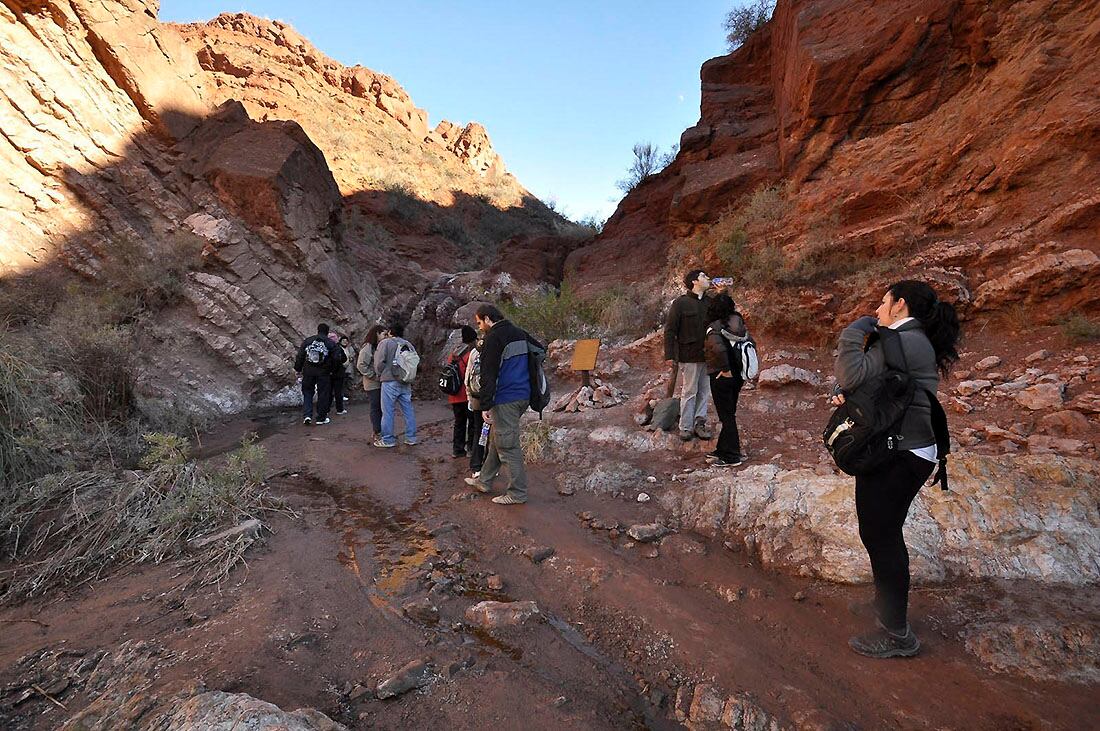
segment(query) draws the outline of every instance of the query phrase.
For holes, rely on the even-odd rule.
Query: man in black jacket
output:
[[[329,325],[322,323],[317,326],[317,334],[305,339],[299,349],[294,366],[295,370],[299,373],[303,395],[303,424],[313,424],[313,412],[315,399],[317,408],[317,424],[329,424],[328,414],[331,397],[332,375],[335,369],[341,367],[346,357],[339,345],[328,339]]]
[[[710,286],[710,278],[701,270],[691,270],[684,277],[683,284],[688,291],[673,301],[666,321],[664,335],[666,362],[678,364],[680,411],[679,433],[682,440],[689,441],[694,437],[710,439],[711,435],[706,426],[706,415],[711,395],[704,346],[708,319],[705,295]]]
[[[521,445],[520,419],[527,409],[531,398],[531,386],[528,362],[528,342],[543,347],[523,330],[507,320],[496,306],[482,304],[475,313],[475,323],[485,337],[480,352],[480,391],[474,395],[480,402],[485,422],[491,425],[490,440],[479,477],[466,479],[467,484],[482,492],[489,492],[503,464],[509,467],[509,484],[506,493],[492,499],[495,504],[514,505],[527,502],[527,479]]]

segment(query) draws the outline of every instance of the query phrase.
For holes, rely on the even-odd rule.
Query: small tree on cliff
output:
[[[616,182],[616,186],[625,194],[631,191],[647,177],[661,171],[674,160],[678,151],[678,145],[673,145],[668,152],[663,155],[659,153],[659,148],[648,142],[636,143],[633,147],[634,160],[625,178]]]
[[[730,11],[725,18],[724,27],[727,33],[727,42],[729,51],[732,52],[745,43],[749,37],[769,20],[774,10],[776,0],[754,0],[748,4],[737,7]]]

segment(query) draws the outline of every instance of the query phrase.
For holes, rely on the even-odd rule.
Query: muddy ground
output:
[[[1056,610],[1042,586],[978,581],[915,587],[911,611],[925,650],[913,660],[873,661],[851,654],[845,641],[869,622],[849,606],[870,596],[867,588],[841,586],[765,571],[743,554],[690,534],[673,534],[655,547],[586,527],[578,512],[628,525],[657,519],[656,505],[586,493],[559,495],[555,464],[532,466],[530,504],[501,507],[462,485],[467,463],[450,457],[450,412],[443,403],[417,402],[422,444],[385,451],[371,447],[365,406],[357,404],[327,427],[301,427],[295,410],[238,420],[203,439],[203,455],[217,456],[250,430],[258,433],[268,452],[272,486],[301,516],[274,518],[265,542],[222,586],[181,594],[174,565],[147,567],[115,575],[66,595],[0,611],[0,690],[20,687],[36,671],[42,692],[4,693],[0,716],[3,729],[53,729],[93,700],[92,684],[81,684],[78,666],[64,684],[42,675],[42,650],[84,658],[140,640],[161,649],[154,672],[140,689],[151,701],[197,680],[207,688],[246,693],[288,709],[311,706],[354,729],[443,728],[591,729],[676,728],[692,710],[699,725],[729,698],[781,727],[837,729],[1077,729],[1100,727],[1095,686],[1040,682],[983,668],[966,650],[960,632],[974,618],[1011,610],[1022,621]],[[472,630],[463,620],[465,609],[483,599],[536,601],[541,615],[518,628]],[[431,684],[390,700],[375,700],[372,692],[380,679],[418,658],[431,664]],[[649,455],[654,473],[679,470],[683,455]],[[439,611],[408,614],[402,607],[425,597]],[[537,563],[524,552],[550,547],[554,555]]]

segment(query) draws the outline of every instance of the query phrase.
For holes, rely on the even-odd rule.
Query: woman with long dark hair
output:
[[[381,395],[381,383],[375,370],[374,357],[379,341],[384,338],[386,331],[382,325],[376,323],[368,332],[358,356],[356,367],[362,377],[362,384],[367,396],[370,409],[371,423],[375,439],[382,434],[381,423],[382,418]]]
[[[910,579],[908,554],[902,530],[911,503],[938,463],[937,441],[932,419],[933,408],[929,394],[935,395],[941,375],[946,376],[951,365],[958,360],[957,345],[961,331],[955,307],[940,300],[928,284],[908,279],[889,286],[876,312],[877,318],[861,317],[840,334],[835,370],[840,393],[832,399],[835,405],[844,403],[844,392],[851,392],[886,369],[886,361],[879,331],[886,328],[896,331],[909,375],[916,383],[916,393],[901,422],[898,435],[902,446],[887,463],[870,473],[856,477],[856,509],[860,536],[870,560],[874,582],[877,630],[851,638],[849,646],[859,654],[877,658],[915,656],[921,646],[908,621],[907,610]]]
[[[721,293],[710,299],[708,306],[708,326],[704,348],[712,396],[721,426],[715,450],[707,455],[708,462],[717,467],[730,467],[739,465],[744,461],[736,419],[736,412],[739,396],[744,383],[740,361],[734,350],[735,344],[748,338],[748,334],[743,317],[737,312],[734,300],[727,293]]]

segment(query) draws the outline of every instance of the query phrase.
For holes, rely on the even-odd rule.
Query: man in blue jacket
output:
[[[465,482],[481,492],[488,493],[503,464],[509,468],[509,484],[506,493],[493,498],[493,502],[502,505],[514,505],[527,503],[527,479],[520,439],[520,419],[529,406],[531,396],[530,375],[528,363],[528,341],[541,346],[524,331],[506,319],[497,307],[485,303],[477,309],[474,317],[477,328],[485,335],[480,357],[480,390],[475,396],[480,400],[485,422],[492,425],[487,452],[480,474],[477,478],[467,478]]]

